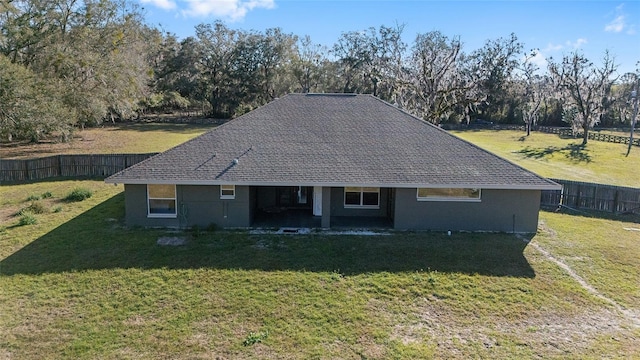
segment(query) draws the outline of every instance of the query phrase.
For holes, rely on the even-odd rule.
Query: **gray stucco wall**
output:
[[[388,188],[380,188],[380,204],[379,209],[369,209],[345,208],[344,203],[344,187],[331,187],[331,216],[360,216],[383,217],[387,216],[388,204]]]
[[[395,208],[390,211],[388,207],[388,193],[390,189],[382,188],[380,196],[380,209],[345,209],[343,187],[324,188],[323,207],[323,227],[329,224],[329,216],[384,216],[393,215],[395,229],[433,230],[500,231],[535,232],[537,228],[540,199],[540,191],[532,190],[482,190],[481,202],[416,201],[416,189],[395,189],[394,201],[389,204]],[[147,216],[146,185],[125,185],[125,199],[126,223],[130,226],[159,227],[189,227],[195,225],[205,227],[213,223],[220,227],[250,227],[258,201],[256,191],[246,186],[236,186],[236,198],[232,200],[221,200],[219,186],[176,186],[178,213],[177,218],[151,218]]]
[[[178,215],[176,218],[155,218],[147,216],[147,208],[146,185],[125,185],[125,200],[126,222],[128,226],[161,227],[189,227],[195,225],[205,227],[213,223],[220,227],[247,227],[251,225],[252,214],[251,209],[255,207],[251,200],[250,188],[246,186],[236,186],[236,195],[235,199],[224,200],[220,199],[220,186],[176,186]]]
[[[540,195],[540,190],[482,190],[480,202],[416,201],[416,188],[412,189],[396,189],[395,206],[394,229],[437,230],[495,231],[531,233],[537,230]]]
[[[147,215],[148,211],[147,196],[147,189],[146,185],[140,185],[124,184],[125,194],[125,221],[128,226],[161,227],[179,227],[179,222],[178,218],[148,218]]]
[[[250,188],[246,186],[235,186],[235,199],[220,199],[220,190],[219,186],[179,186],[179,197],[178,201],[180,210],[186,209],[187,213],[187,226],[191,226],[196,225],[205,227],[213,223],[220,227],[248,227],[251,223],[251,211]]]

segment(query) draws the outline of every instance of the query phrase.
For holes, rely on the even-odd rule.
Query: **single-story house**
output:
[[[183,227],[216,225],[223,228],[244,227],[312,226],[325,228],[345,226],[424,230],[536,232],[541,190],[559,190],[559,185],[480,148],[371,95],[341,94],[289,94],[209,131],[202,135],[106,178],[107,183],[124,184],[126,224],[150,227]]]

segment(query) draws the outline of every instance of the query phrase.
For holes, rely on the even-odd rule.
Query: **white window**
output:
[[[166,217],[168,218],[177,216],[176,197],[176,185],[154,184],[148,184],[147,187],[148,211],[148,217]]]
[[[235,185],[221,185],[220,188],[220,199],[235,199]]]
[[[380,202],[380,189],[376,187],[345,187],[344,190],[345,195],[344,198],[344,204],[345,208],[365,208],[378,209]]]
[[[480,201],[481,197],[481,193],[480,189],[470,188],[417,188],[417,200],[420,201]]]

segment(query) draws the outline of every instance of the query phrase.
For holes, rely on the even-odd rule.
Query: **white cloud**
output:
[[[635,34],[635,28],[634,24],[628,23],[627,16],[624,11],[624,4],[619,4],[621,5],[616,6],[615,10],[608,15],[615,17],[609,23],[605,25],[604,30],[606,32],[620,33],[624,31],[625,32],[630,35]]]
[[[178,13],[186,17],[215,17],[224,19],[230,21],[237,21],[243,19],[248,12],[257,8],[271,9],[275,7],[275,0],[140,0],[141,3],[151,5],[166,10],[177,10]]]
[[[562,50],[564,47],[564,46],[559,44],[555,44],[549,43],[546,48],[545,48],[541,51],[546,52],[553,52]]]
[[[625,23],[625,16],[623,15],[619,15],[613,20],[608,24],[605,26],[604,30],[607,32],[611,32],[618,33],[622,32],[625,28],[626,24]]]
[[[187,7],[182,12],[183,15],[189,17],[203,17],[212,16],[229,19],[231,21],[237,21],[243,19],[247,12],[257,8],[272,9],[275,5],[273,0],[186,0]],[[158,1],[171,1],[169,0],[155,0]]]
[[[535,55],[532,57],[530,61],[541,69],[543,69],[547,67],[547,62],[546,58],[542,53],[541,51],[537,51]]]
[[[583,38],[580,38],[575,41],[575,42],[568,41],[567,40],[566,45],[574,49],[578,49],[579,48],[583,45],[587,43],[587,40]]]
[[[175,8],[176,8],[176,4],[174,1],[170,0],[141,0],[142,3],[149,4],[160,8],[166,10],[171,10]]]

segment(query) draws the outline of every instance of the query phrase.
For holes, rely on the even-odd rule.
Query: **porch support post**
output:
[[[313,215],[316,216],[322,216],[322,187],[318,186],[314,186],[313,189]]]
[[[330,228],[330,219],[331,213],[330,215],[331,203],[331,187],[322,187],[322,209],[321,228]]]

